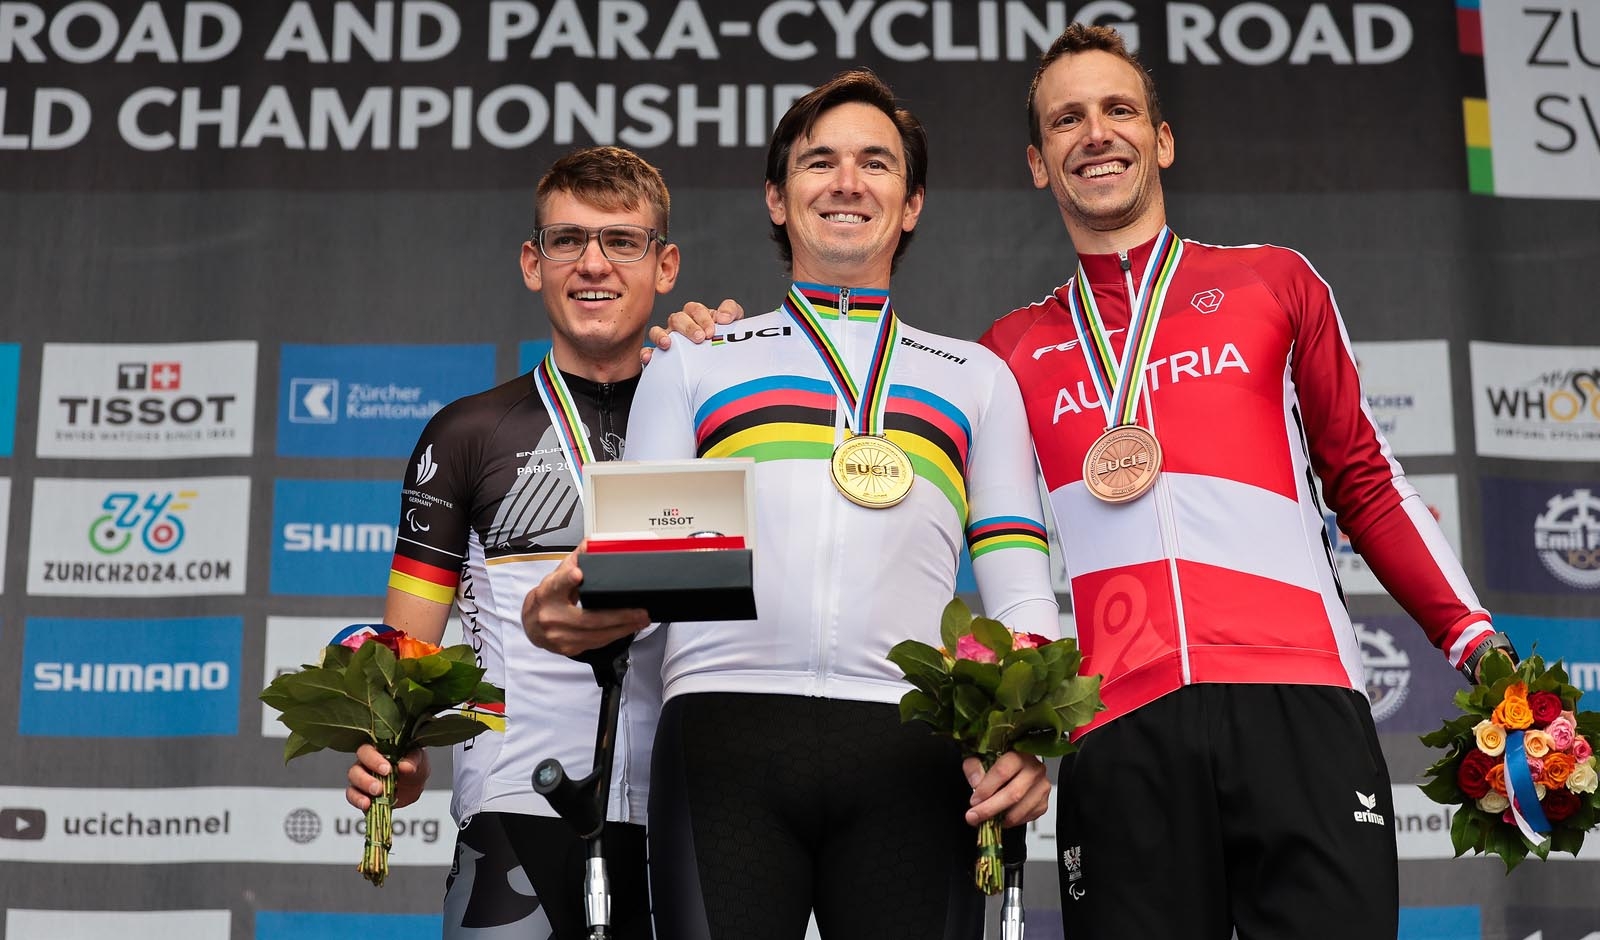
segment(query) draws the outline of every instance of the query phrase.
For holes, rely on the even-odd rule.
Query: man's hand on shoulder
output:
[[[525,633],[533,644],[548,651],[569,656],[604,646],[613,641],[645,629],[650,623],[648,613],[641,609],[585,610],[578,605],[578,589],[584,577],[577,561],[585,546],[581,544],[570,554],[525,597],[522,608],[522,622]]]
[[[695,343],[700,343],[714,335],[716,326],[729,324],[743,317],[744,313],[742,306],[732,299],[725,299],[715,310],[697,302],[691,302],[669,315],[667,327],[655,326],[650,328],[648,335],[649,343],[661,349],[670,348],[673,332],[681,333]],[[641,352],[641,361],[647,365],[653,352],[652,346],[648,344]]]

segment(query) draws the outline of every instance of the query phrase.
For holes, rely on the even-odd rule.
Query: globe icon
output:
[[[322,824],[319,816],[312,809],[298,808],[291,811],[286,817],[284,823],[284,830],[287,837],[296,844],[308,844],[320,835]]]

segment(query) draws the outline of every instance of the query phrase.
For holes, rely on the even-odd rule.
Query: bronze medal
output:
[[[1083,464],[1083,478],[1092,496],[1109,503],[1123,503],[1137,499],[1150,489],[1160,472],[1162,455],[1159,443],[1153,434],[1139,425],[1122,425],[1106,430],[1089,448]]]
[[[831,462],[832,478],[839,491],[853,503],[871,509],[885,509],[896,505],[909,494],[915,476],[909,457],[904,450],[885,437],[877,435],[855,435],[836,446]]]

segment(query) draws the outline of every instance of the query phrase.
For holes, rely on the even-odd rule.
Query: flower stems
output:
[[[392,808],[397,779],[397,772],[391,764],[391,771],[384,778],[384,795],[374,798],[366,812],[366,829],[363,855],[358,871],[376,886],[382,886],[388,873],[388,854],[392,844]]]
[[[978,828],[977,846],[978,850],[975,868],[975,882],[978,889],[987,895],[994,895],[1002,892],[1004,881],[1003,862],[1001,845],[1002,837],[1002,826],[999,818],[991,818],[983,821]]]

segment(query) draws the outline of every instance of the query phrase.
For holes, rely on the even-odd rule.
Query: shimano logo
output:
[[[965,364],[967,359],[945,351],[923,345],[907,337],[900,337],[900,345],[921,351],[927,352],[937,356],[954,362],[958,364]]]
[[[395,531],[392,525],[378,523],[286,523],[283,528],[284,551],[292,552],[393,552],[395,543]]]
[[[172,692],[227,689],[229,685],[230,669],[225,661],[154,663],[81,663],[39,662],[34,666],[34,690],[44,692]]]
[[[1377,794],[1368,795],[1356,790],[1356,796],[1363,809],[1354,811],[1352,816],[1356,822],[1368,823],[1383,826],[1386,821],[1384,816],[1374,811],[1377,803]]]

